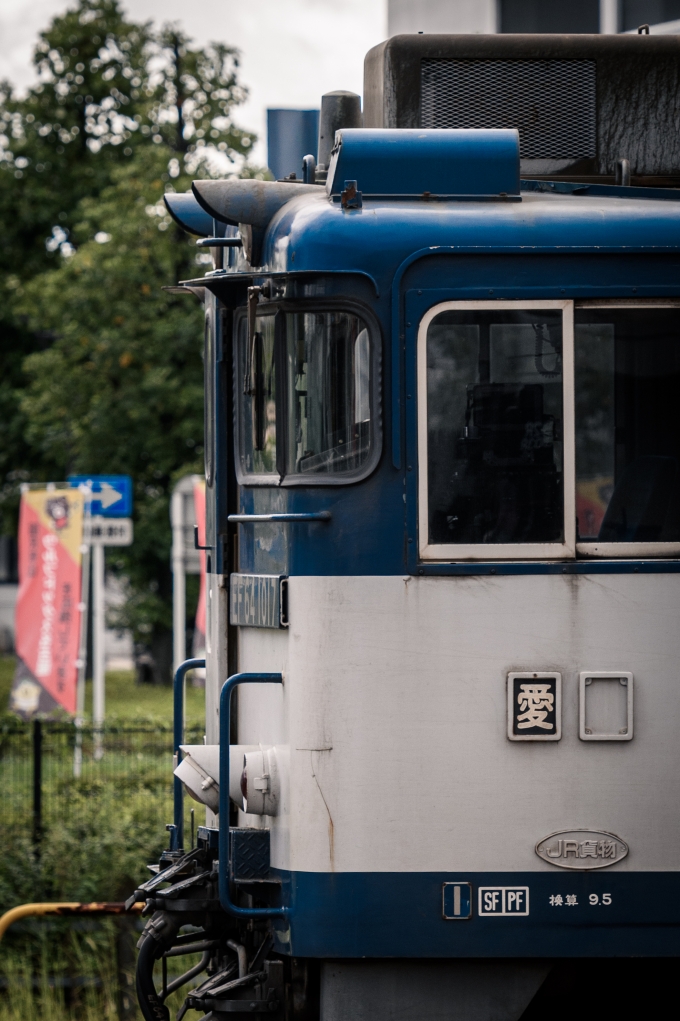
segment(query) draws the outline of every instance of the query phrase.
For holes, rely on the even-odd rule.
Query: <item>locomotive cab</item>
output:
[[[196,181],[191,195],[165,197],[175,218],[214,252],[214,269],[182,286],[204,300],[206,315],[207,656],[206,749],[179,748],[179,776],[208,812],[195,849],[183,845],[181,806],[161,869],[140,891],[154,915],[141,942],[139,988],[146,1018],[168,1011],[153,984],[153,960],[192,940],[207,955],[184,1005],[215,1019],[249,1013],[325,1021],[520,1017],[556,961],[573,958],[673,957],[680,946],[678,820],[670,808],[680,772],[675,726],[680,704],[674,666],[680,652],[674,610],[680,591],[680,433],[674,399],[680,378],[680,196],[675,135],[632,152],[632,184],[617,184],[605,142],[618,111],[603,102],[633,51],[638,57],[637,93],[644,101],[646,74],[678,75],[678,43],[654,39],[397,37],[368,55],[364,128],[356,124],[356,104],[332,98],[322,110],[322,138],[333,137],[333,150],[305,160],[303,181]],[[561,149],[548,99],[529,126],[511,102],[535,102],[531,82],[574,82],[582,117]],[[493,88],[509,94],[500,124],[485,101]]]

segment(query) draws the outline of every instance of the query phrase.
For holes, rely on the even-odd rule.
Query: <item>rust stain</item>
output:
[[[141,913],[144,907],[143,902],[138,902],[132,905],[129,910],[126,911],[125,902],[94,902],[79,904],[73,907],[70,906],[58,907],[54,913],[61,915],[100,914],[120,915],[121,914],[134,914]]]
[[[313,760],[314,750],[310,750],[310,760],[312,775],[315,780],[328,815],[328,831],[329,851],[330,867],[332,873],[334,870],[334,825],[331,813],[328,804],[324,795],[314,768]],[[332,750],[330,749],[320,749],[319,751]]]

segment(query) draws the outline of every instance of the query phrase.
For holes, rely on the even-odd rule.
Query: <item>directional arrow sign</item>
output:
[[[101,506],[104,511],[108,510],[112,505],[124,499],[124,492],[114,488],[110,483],[104,481],[101,483],[100,496],[100,502]]]
[[[75,475],[68,478],[69,483],[73,488],[85,483],[90,489],[92,494],[90,512],[92,516],[108,518],[130,518],[132,511],[132,480],[130,476],[124,475]]]

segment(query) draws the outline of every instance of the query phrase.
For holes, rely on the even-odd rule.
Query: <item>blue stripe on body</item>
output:
[[[277,923],[280,952],[297,956],[349,958],[558,957],[677,956],[680,952],[680,872],[614,872],[606,869],[582,872],[555,869],[551,872],[495,873],[336,873],[278,872],[283,880],[283,902],[293,906],[288,940],[282,923]],[[478,890],[482,887],[529,887],[529,916],[479,917]],[[444,882],[469,882],[472,886],[472,919],[444,920],[442,916],[442,888]],[[550,897],[562,896],[562,906],[551,906]],[[596,907],[589,903],[589,896],[596,893],[600,901]],[[603,894],[612,895],[609,907],[601,903]],[[576,905],[568,905],[565,898],[576,896]]]

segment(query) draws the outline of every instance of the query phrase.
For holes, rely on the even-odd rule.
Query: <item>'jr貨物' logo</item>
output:
[[[537,843],[535,851],[545,862],[564,868],[586,870],[605,867],[621,860],[628,854],[628,845],[616,835],[603,831],[573,830],[554,833]]]

